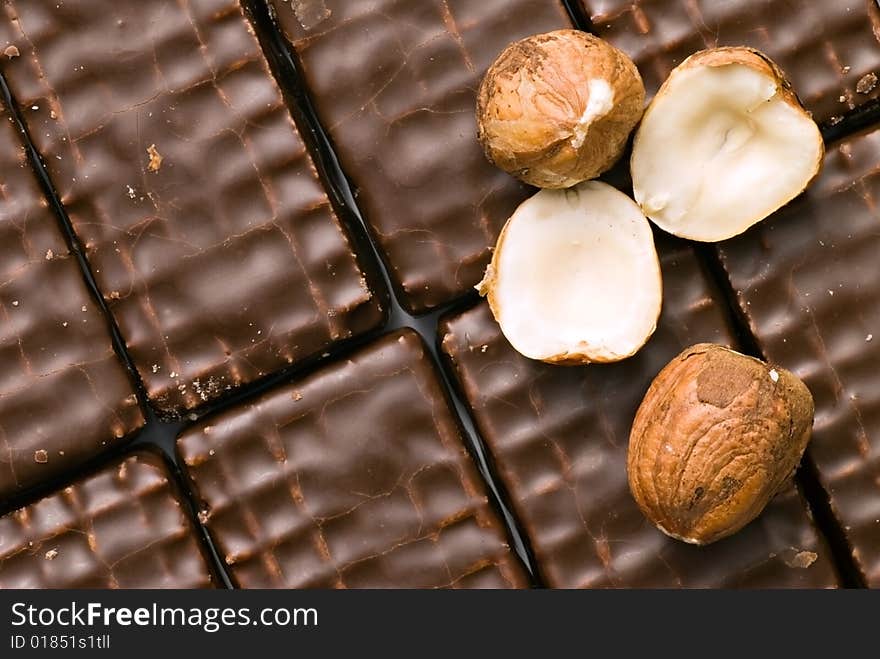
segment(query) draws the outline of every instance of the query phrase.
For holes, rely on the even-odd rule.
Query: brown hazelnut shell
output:
[[[644,111],[645,89],[637,67],[627,55],[595,36],[576,30],[567,29],[529,37],[508,46],[489,69],[480,86],[477,105],[478,137],[489,160],[502,169],[531,185],[546,188],[565,188],[596,177],[611,167],[623,153],[630,134]],[[590,100],[590,82],[594,80],[604,80],[612,91],[611,107],[588,122],[582,122]]]
[[[627,467],[630,489],[642,512],[666,534],[689,543],[703,545],[733,534],[754,519],[777,493],[788,486],[811,435],[814,407],[812,396],[803,382],[790,372],[714,344],[698,344],[685,350],[668,364],[653,381],[635,417],[630,437]]]

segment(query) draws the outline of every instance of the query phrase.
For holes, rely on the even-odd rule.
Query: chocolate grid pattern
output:
[[[16,45],[22,55],[1,64],[22,107],[32,136],[88,256],[100,288],[111,309],[153,402],[161,411],[178,413],[219,397],[230,388],[255,379],[380,324],[383,316],[317,175],[239,3],[234,0],[153,0],[149,2],[14,0],[4,3],[0,42]],[[148,149],[152,144],[164,159],[158,171],[150,171]]]
[[[75,466],[142,426],[143,419],[126,370],[115,355],[105,320],[86,288],[76,260],[70,256],[57,221],[47,203],[28,164],[18,130],[5,108],[0,104],[0,366],[0,499],[18,494]]]
[[[645,519],[630,496],[626,478],[626,454],[632,418],[651,380],[665,364],[689,344],[706,341],[731,345],[733,339],[715,293],[690,247],[677,243],[662,245],[661,256],[665,290],[663,315],[656,334],[635,357],[616,364],[581,367],[551,366],[523,358],[507,343],[485,303],[441,323],[442,349],[448,357],[524,529],[531,542],[541,574],[550,587],[828,587],[836,584],[829,553],[818,537],[800,496],[793,488],[774,500],[761,517],[736,535],[707,547],[693,547],[666,537]],[[817,553],[815,562],[805,568],[793,567],[801,551]]]
[[[484,487],[473,466],[420,338],[410,329],[381,338],[348,360],[326,367],[302,381],[275,391],[243,408],[226,412],[182,434],[177,447],[205,509],[201,516],[238,584],[244,587],[521,587],[528,584],[517,559],[507,546],[502,522],[488,503]]]
[[[139,453],[111,465],[39,501],[0,518],[0,588],[194,588],[211,586],[211,577],[194,536],[194,530],[185,516],[160,459],[145,453]]]
[[[302,23],[288,0],[272,0],[279,22],[296,52],[320,120],[329,133],[342,167],[357,189],[357,202],[380,245],[405,307],[417,313],[444,303],[468,290],[480,280],[501,226],[530,190],[488,163],[477,141],[474,111],[477,88],[486,69],[505,45],[534,33],[572,26],[561,3],[551,0],[447,0],[352,2],[345,0],[324,0],[325,12],[308,13],[299,5]]]
[[[742,310],[766,355],[802,377],[817,402],[814,435],[809,448],[835,513],[852,548],[855,560],[869,586],[880,587],[880,374],[880,289],[877,282],[877,258],[880,242],[880,130],[846,140],[828,151],[822,177],[799,199],[737,239],[721,244],[719,250]]]
[[[805,105],[820,122],[836,121],[846,112],[880,96],[880,86],[867,93],[857,93],[858,81],[868,74],[880,74],[880,11],[875,0],[628,0],[581,0],[593,22],[595,34],[610,41],[633,57],[643,75],[649,94],[656,92],[671,70],[692,53],[703,48],[727,45],[749,45],[765,52],[783,68]]]

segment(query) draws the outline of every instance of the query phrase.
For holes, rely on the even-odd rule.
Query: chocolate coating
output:
[[[272,0],[280,25],[298,57],[320,120],[330,135],[341,164],[357,190],[357,202],[382,250],[405,307],[417,313],[448,301],[473,287],[481,279],[500,228],[530,190],[488,163],[476,138],[475,93],[488,66],[510,42],[535,33],[572,26],[561,3],[554,0],[424,0],[419,2],[326,0],[319,2]]]
[[[84,245],[99,286],[114,315],[153,402],[162,412],[179,413],[221,396],[227,389],[253,380],[379,324],[383,315],[320,182],[238,0],[125,0],[87,0],[59,3],[55,0],[10,0],[1,7],[0,46],[14,44],[21,56],[0,62],[76,231]]]
[[[292,385],[274,391],[242,408],[230,410],[182,434],[177,447],[206,511],[201,515],[236,581],[242,587],[520,587],[528,585],[518,560],[508,547],[503,524],[487,500],[485,489],[468,455],[423,343],[413,331],[405,330],[382,337],[347,360],[337,362]]]
[[[0,500],[16,494],[65,472],[100,452],[104,447],[121,441],[144,423],[128,373],[113,350],[106,320],[90,295],[76,259],[69,254],[59,224],[48,204],[28,163],[20,135],[6,108],[0,104]]]
[[[639,67],[650,95],[656,92],[671,70],[693,52],[709,47],[746,45],[759,49],[775,60],[786,73],[805,106],[819,122],[835,121],[846,112],[880,96],[880,86],[867,84],[873,74],[880,77],[880,11],[875,0],[695,0],[580,0],[594,24],[594,32],[628,53]]]
[[[766,355],[804,379],[816,402],[816,419],[809,449],[859,568],[868,584],[880,588],[880,436],[880,283],[877,264],[880,251],[880,170],[878,166],[880,131],[873,131],[829,147],[821,177],[800,198],[742,236],[721,244],[719,250],[742,310]]]
[[[139,452],[79,480],[60,491],[0,518],[0,588],[199,588],[211,586],[211,576],[195,539],[195,530],[182,511],[182,505],[159,458],[144,452]]]
[[[533,549],[543,578],[551,587],[828,587],[836,584],[829,552],[817,535],[802,500],[794,487],[772,501],[765,513],[739,533],[707,547],[695,547],[668,538],[643,517],[631,496],[627,485],[626,462],[629,431],[637,408],[654,375],[687,345],[705,341],[730,345],[733,340],[718,297],[689,246],[670,242],[659,245],[664,279],[664,308],[656,334],[635,357],[615,364],[580,367],[555,367],[522,357],[507,343],[485,303],[441,323],[442,347],[452,366]]]

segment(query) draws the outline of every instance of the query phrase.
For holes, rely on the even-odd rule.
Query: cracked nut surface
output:
[[[635,417],[629,442],[628,471],[630,489],[641,510],[663,533],[689,543],[703,545],[731,535],[758,516],[770,499],[787,486],[810,438],[814,409],[812,396],[801,380],[789,372],[715,344],[698,344],[685,350],[668,364],[653,381]]]

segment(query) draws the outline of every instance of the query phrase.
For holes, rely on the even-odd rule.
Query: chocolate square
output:
[[[0,588],[202,588],[211,586],[212,578],[180,499],[161,460],[151,453],[139,452],[86,476],[57,492],[0,518]]]
[[[20,104],[32,136],[87,255],[98,284],[113,313],[154,405],[164,414],[178,414],[217,399],[227,391],[326,349],[333,343],[376,327],[383,319],[380,304],[329,201],[238,0],[202,0],[198,2],[89,0],[73,3],[17,0],[3,3],[0,45],[14,44],[21,56],[1,61],[0,66]]]
[[[201,516],[238,586],[250,587],[523,587],[529,585],[519,561],[509,548],[502,519],[489,502],[485,488],[467,452],[458,427],[421,339],[410,329],[383,337],[350,357],[325,367],[304,379],[271,392],[242,407],[231,409],[186,431],[178,440],[178,450],[204,509]]]

